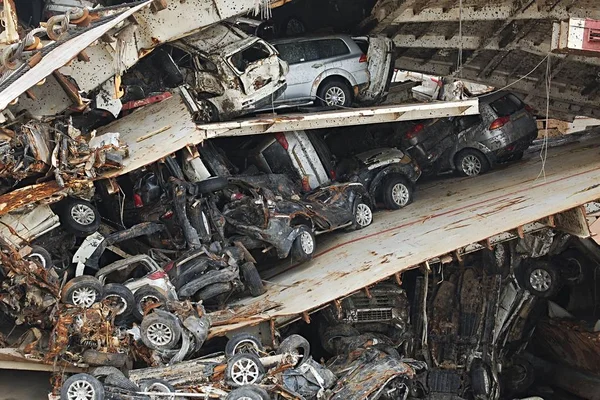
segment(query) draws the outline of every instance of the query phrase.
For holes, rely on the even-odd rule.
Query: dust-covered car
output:
[[[284,198],[267,188],[253,185],[238,178],[230,181],[239,188],[239,193],[234,195],[234,199],[225,205],[222,212],[231,230],[240,235],[239,239],[247,249],[266,249],[273,248],[278,258],[285,258],[291,255],[292,261],[301,263],[312,258],[316,250],[315,236],[343,228],[360,229],[371,224],[373,217],[369,195],[360,183],[337,184],[320,188],[302,197]]]

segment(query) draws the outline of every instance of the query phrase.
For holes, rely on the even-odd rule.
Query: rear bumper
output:
[[[525,151],[537,137],[537,130],[528,135],[517,140],[493,152],[493,162],[499,163],[509,161],[515,156]]]

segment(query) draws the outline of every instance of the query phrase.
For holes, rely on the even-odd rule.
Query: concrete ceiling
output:
[[[529,104],[536,108],[540,115],[545,115],[547,99],[546,76],[550,77],[549,104],[551,118],[569,119],[581,115],[600,118],[600,53],[595,57],[570,54],[555,54],[550,51],[553,22],[574,17],[600,19],[600,0],[462,0],[462,11],[459,0],[379,0],[373,10],[371,19],[365,23],[373,33],[383,33],[393,38],[398,50],[396,68],[464,79],[498,87],[503,87],[517,81],[509,89],[521,94]],[[458,68],[459,53],[462,47],[462,68]]]

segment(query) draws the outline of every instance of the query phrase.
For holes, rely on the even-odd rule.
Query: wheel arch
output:
[[[318,76],[314,81],[311,90],[311,97],[316,99],[318,92],[323,85],[328,82],[338,80],[343,82],[348,85],[353,101],[355,97],[355,94],[353,89],[357,84],[356,80],[347,71],[340,69],[331,69],[325,71]]]
[[[410,185],[412,190],[416,189],[415,188],[415,184],[409,179],[407,175],[400,166],[388,166],[379,171],[373,178],[370,183],[368,187],[368,192],[372,199],[376,199],[381,193],[382,184],[388,179],[394,177],[399,177],[404,179]]]
[[[457,159],[460,154],[465,151],[469,150],[473,150],[481,153],[488,162],[491,168],[494,164],[494,160],[490,157],[491,151],[487,147],[480,143],[476,142],[468,146],[463,147],[458,149],[451,154],[449,158],[452,170],[457,170]]]

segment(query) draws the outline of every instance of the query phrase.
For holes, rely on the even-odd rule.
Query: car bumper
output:
[[[492,160],[499,163],[511,160],[513,156],[523,152],[530,146],[533,141],[537,136],[537,129],[536,131],[501,148],[493,152],[495,160]]]

